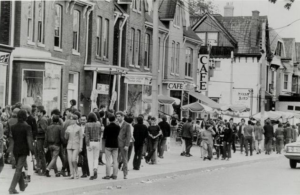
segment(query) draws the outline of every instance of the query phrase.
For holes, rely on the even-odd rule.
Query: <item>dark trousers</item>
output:
[[[151,161],[150,160],[155,152],[158,146],[158,141],[157,137],[156,139],[149,138],[148,141],[148,145],[149,149],[148,154],[145,158],[147,161]]]
[[[271,145],[272,147],[272,139],[273,141],[272,137],[266,137],[265,140],[265,145],[266,149],[265,149],[267,153],[270,153],[272,149]]]
[[[60,149],[60,147],[56,145],[51,145],[47,148],[49,148],[49,152],[51,153],[51,158],[52,158],[50,162],[47,167],[47,171],[48,170],[50,171],[53,167],[56,174],[58,172],[56,164],[57,159],[59,155]]]
[[[133,142],[130,142],[130,144],[128,148],[128,162],[129,162],[133,148],[133,144],[134,146]]]
[[[4,156],[2,156],[0,159],[0,173],[1,173],[4,167]],[[5,154],[1,154],[3,155]]]
[[[239,137],[240,147],[241,152],[243,152],[243,149],[245,144],[244,135],[242,135]]]
[[[134,150],[135,152],[133,162],[133,168],[139,170],[140,168],[142,157],[143,149],[143,145],[134,145]]]
[[[216,151],[217,158],[220,158],[218,157],[223,156],[223,147],[220,143],[220,145],[216,145],[214,146]]]
[[[253,137],[249,136],[245,137],[245,145],[246,155],[248,155],[248,145],[250,145],[250,155],[252,155],[253,148],[252,145],[253,141]]]
[[[46,168],[46,162],[44,148],[44,139],[37,139],[37,158],[36,158],[37,160],[38,168],[44,172],[45,172]]]
[[[232,147],[233,151],[236,152],[236,148],[235,144],[236,140],[236,136],[237,135],[233,134],[233,138]]]
[[[182,138],[185,140],[186,148],[186,154],[190,154],[190,150],[192,146],[192,138]]]
[[[213,156],[212,151],[213,145],[209,144],[207,144],[207,150],[208,154],[207,157],[211,159]]]
[[[118,162],[122,164],[123,164],[123,174],[126,175],[128,174],[128,151],[123,148],[125,147],[120,147],[119,150]]]
[[[167,138],[166,137],[162,137],[159,141],[158,146],[158,155],[161,157],[163,157],[165,149]]]
[[[20,181],[22,178],[21,179],[22,174],[22,170],[26,163],[26,161],[27,155],[23,155],[19,156],[17,155],[13,155],[15,156],[16,164],[16,169],[10,186],[9,191],[14,191],[17,185]]]
[[[83,138],[83,148],[81,153],[79,154],[82,155],[83,159],[83,163],[81,169],[82,167],[82,174],[85,175],[90,176],[89,166],[88,163],[87,150],[85,138]]]
[[[223,158],[231,158],[231,143],[223,142],[223,149],[224,147],[223,152]]]
[[[277,137],[276,140],[276,149],[277,153],[281,153],[282,147],[283,149],[283,138],[279,137]]]
[[[60,158],[63,166],[62,169],[63,173],[64,172],[67,170],[68,173],[70,173],[70,169],[69,165],[68,160],[67,150],[65,146],[61,146],[60,152],[59,155]]]

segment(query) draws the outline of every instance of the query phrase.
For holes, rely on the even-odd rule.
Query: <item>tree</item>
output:
[[[296,0],[286,0],[287,2],[284,7],[289,10],[294,2]],[[275,4],[277,1],[278,0],[269,0],[270,2]]]
[[[218,12],[218,7],[210,0],[189,0],[189,11],[191,16],[197,16],[202,15],[202,14],[207,12],[212,14]]]

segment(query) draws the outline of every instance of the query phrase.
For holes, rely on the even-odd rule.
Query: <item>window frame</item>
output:
[[[34,35],[35,13],[35,1],[31,0],[33,1],[30,1],[31,5],[31,15],[28,14],[27,19],[27,43],[29,44],[33,44],[34,42]]]
[[[130,66],[134,66],[135,64],[135,29],[133,28],[131,28],[130,37]]]
[[[80,43],[79,45],[80,39],[80,22],[81,22],[80,20],[81,14],[79,10],[73,10],[73,32],[72,30],[73,34],[73,40],[72,53],[75,54],[79,54],[79,49]],[[77,25],[77,29],[75,29],[76,31],[74,31],[74,28],[75,16],[77,13],[78,15],[77,20],[78,18]],[[76,36],[76,43],[74,43],[75,39],[74,38],[74,34],[75,32],[77,33]]]
[[[144,68],[149,70],[150,68],[150,35],[151,34],[147,33],[145,35],[145,52],[144,50],[145,57],[144,55],[145,59]],[[146,53],[147,51],[147,55]]]
[[[206,40],[206,45],[208,45],[209,41],[209,35],[216,34],[217,36],[216,41],[217,41],[216,45],[210,44],[212,46],[218,46],[219,44],[219,33],[217,32],[207,32],[206,38],[207,42]]]
[[[140,67],[141,63],[141,30],[138,29],[137,32],[137,49],[136,47],[137,53],[137,60],[136,67]]]
[[[284,74],[283,79],[283,89],[287,90],[288,88],[288,81],[289,80],[288,76],[289,78],[288,74]],[[284,79],[288,78],[287,79],[287,80]],[[285,87],[285,85],[286,85],[286,86]]]
[[[175,63],[176,67],[174,68],[176,68],[175,73],[178,77],[179,75],[179,68],[180,54],[180,44],[181,43],[177,42],[176,47],[176,56],[175,60],[176,64]]]
[[[101,16],[97,16],[97,21],[96,19],[97,24],[96,35],[96,56],[98,57],[102,57],[102,51],[103,39],[102,35],[103,25],[103,18]]]
[[[172,41],[172,43],[171,50],[172,48],[171,53],[172,51],[171,58],[171,72],[170,70],[171,74],[175,74],[175,60],[176,50],[176,46],[175,41]]]
[[[104,22],[103,35],[103,55],[104,59],[108,59],[109,57],[109,31],[110,23],[109,19],[105,18]]]
[[[192,78],[192,74],[193,62],[193,49],[189,47],[187,49],[186,47],[185,62],[185,77]]]
[[[55,17],[54,21],[55,19],[54,26],[54,50],[58,50],[57,51],[61,50],[62,46],[62,15],[63,11],[62,13],[63,8],[62,10],[62,5],[58,4],[55,4],[55,16],[53,17]],[[56,26],[55,27],[57,8],[59,8],[59,15],[60,13],[59,20],[60,20],[59,23],[60,24],[58,28],[59,28],[59,32],[58,34],[60,35],[56,36],[55,30]],[[55,43],[55,38],[58,37],[58,41],[59,45],[57,47]]]
[[[39,16],[38,19],[38,38],[37,36],[38,44],[39,46],[43,46],[45,43],[45,8],[46,4],[45,0],[41,0],[40,2],[42,6],[41,11],[42,9],[42,14],[41,19]]]

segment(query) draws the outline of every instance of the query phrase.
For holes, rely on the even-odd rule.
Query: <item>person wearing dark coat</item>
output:
[[[224,156],[223,153],[223,145],[224,133],[225,125],[223,121],[221,121],[219,125],[217,127],[215,132],[216,134],[214,136],[214,146],[216,151],[216,155],[217,155],[216,159],[219,159],[220,156]]]
[[[158,150],[158,156],[159,158],[163,158],[164,153],[167,140],[168,137],[170,137],[171,131],[171,127],[169,123],[167,122],[167,118],[166,116],[162,116],[162,121],[158,124],[160,128],[162,131],[162,136],[160,140],[159,139]]]
[[[142,158],[143,146],[147,137],[148,137],[148,130],[147,126],[143,124],[143,119],[142,117],[138,117],[137,120],[137,124],[135,125],[134,126],[133,136],[135,141],[134,144],[134,148],[135,152],[133,162],[133,169],[135,170],[139,170],[140,168]]]
[[[265,124],[264,129],[265,142],[266,148],[266,154],[269,155],[270,155],[271,151],[272,139],[273,141],[274,135],[274,131],[273,127],[268,119],[266,126]]]
[[[231,157],[231,147],[233,139],[233,132],[230,126],[230,123],[226,123],[226,126],[224,131],[223,146],[223,151],[224,149],[223,155],[223,159],[221,160],[225,160],[225,159],[229,160]]]
[[[34,155],[32,136],[32,130],[30,126],[26,123],[27,117],[27,112],[24,110],[20,110],[17,115],[18,120],[17,124],[11,126],[10,136],[11,140],[11,144],[13,149],[13,153],[16,160],[16,169],[9,189],[9,193],[12,194],[18,194],[18,193],[15,188],[19,182],[20,185],[20,182],[22,174],[22,170],[26,163],[26,159],[29,154],[30,150]],[[26,183],[24,186],[20,186],[20,191],[24,191],[27,186]]]

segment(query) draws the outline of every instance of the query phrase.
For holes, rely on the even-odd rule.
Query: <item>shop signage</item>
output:
[[[10,54],[9,53],[1,52],[0,53],[0,64],[8,65],[9,61]]]
[[[195,86],[194,84],[181,82],[168,82],[167,85],[167,89],[170,90],[182,90],[186,91],[193,90]]]
[[[124,82],[128,84],[132,84],[145,85],[152,85],[152,78],[147,77],[133,76],[127,76],[126,75],[125,80]]]
[[[248,107],[249,109],[251,105],[251,90],[247,89],[234,89],[233,92],[233,104],[236,105],[244,105]]]
[[[105,84],[97,84],[97,86],[96,93],[101,94],[103,94],[108,95],[109,93],[109,85]]]
[[[209,71],[208,62],[209,56],[207,55],[199,55],[198,67],[197,74],[197,83],[196,90],[199,91],[207,91],[208,89],[208,69]]]

